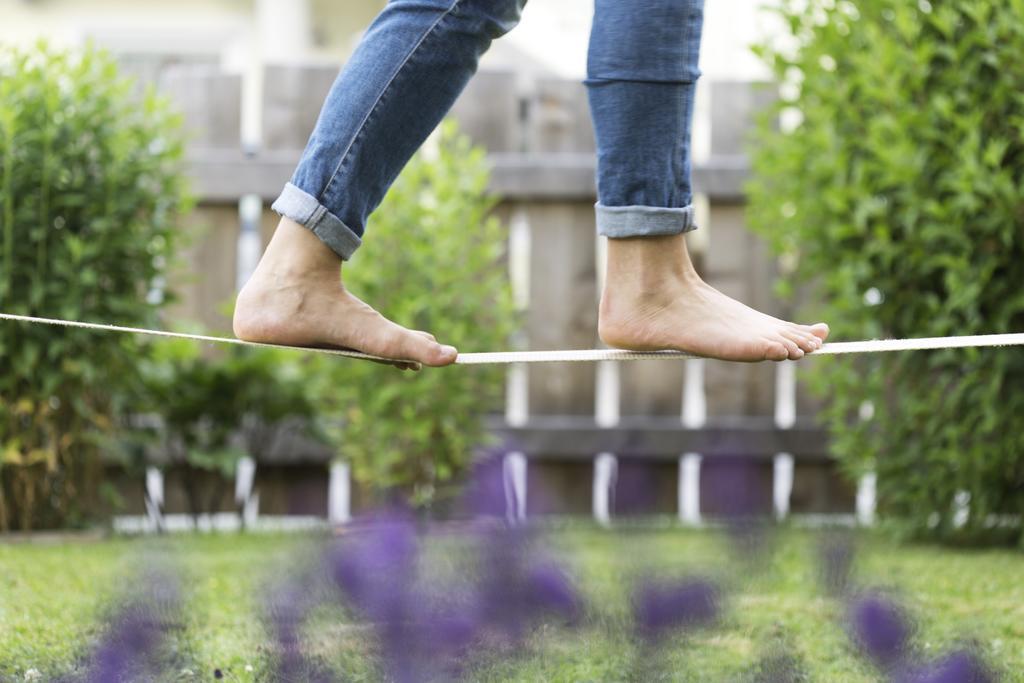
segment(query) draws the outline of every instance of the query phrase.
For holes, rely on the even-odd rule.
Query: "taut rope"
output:
[[[458,356],[455,364],[476,365],[558,362],[632,361],[643,360],[695,358],[693,354],[675,351],[633,352],[635,351],[593,349],[589,350],[565,350],[464,353]],[[809,356],[982,347],[1024,346],[1024,333],[999,334],[827,343]],[[246,341],[233,338],[180,333],[157,330],[16,315],[0,313],[0,320],[37,324],[78,328],[99,331],[185,339],[193,341],[254,347],[275,348],[318,353],[365,360],[395,361],[349,350],[324,348],[284,346]]]

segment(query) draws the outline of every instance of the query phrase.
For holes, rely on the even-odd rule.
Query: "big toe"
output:
[[[454,347],[440,344],[427,335],[421,333],[405,331],[398,347],[397,355],[404,359],[413,360],[431,367],[439,367],[449,365],[455,362],[458,352]]]
[[[789,359],[789,350],[783,342],[778,340],[764,340],[764,360],[783,361]]]

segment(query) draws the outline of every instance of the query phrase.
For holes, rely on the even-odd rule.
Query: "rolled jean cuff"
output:
[[[272,208],[275,212],[308,228],[323,242],[345,261],[349,260],[362,243],[361,238],[335,215],[331,213],[314,197],[291,183],[287,183],[279,198],[273,203]]]
[[[611,238],[623,238],[677,235],[697,229],[694,221],[694,210],[692,205],[680,208],[671,208],[644,206],[604,206],[598,203],[596,207],[597,230],[600,235]]]

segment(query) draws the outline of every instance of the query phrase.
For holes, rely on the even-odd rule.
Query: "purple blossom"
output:
[[[707,492],[702,494],[702,505],[705,513],[724,522],[725,536],[737,558],[745,563],[744,571],[760,571],[768,565],[766,557],[772,549],[776,528],[771,517],[772,508],[770,471],[764,464],[749,458],[735,457],[720,457],[707,464],[702,471],[702,488]]]
[[[406,610],[411,588],[415,579],[418,548],[415,527],[410,517],[402,513],[391,512],[379,516],[351,532],[352,538],[339,543],[329,550],[327,557],[328,571],[334,582],[351,604],[371,620],[384,621],[397,618]]]
[[[494,451],[477,461],[472,470],[462,498],[462,506],[467,513],[473,516],[506,518],[507,512],[507,497],[504,467],[504,454],[505,448],[500,451]]]
[[[507,528],[482,537],[480,545],[480,561],[477,590],[481,617],[488,629],[514,644],[521,642],[529,625],[547,615],[554,614],[568,621],[573,621],[579,616],[581,602],[569,576],[556,563],[539,555],[534,541],[526,530],[514,528]]]
[[[580,599],[569,577],[562,569],[552,562],[538,563],[527,570],[522,587],[526,598],[538,612],[554,613],[571,622],[578,618],[580,611]]]
[[[912,626],[906,613],[898,604],[877,592],[868,592],[856,597],[849,605],[848,616],[853,636],[863,654],[877,666],[883,669],[891,669],[901,664],[906,657],[912,632]]]
[[[173,576],[163,572],[151,571],[138,580],[141,590],[113,613],[103,637],[90,658],[84,680],[93,683],[136,679],[158,670],[160,656],[170,632],[179,627],[180,595],[177,582]]]
[[[419,550],[416,529],[411,516],[403,512],[392,511],[377,515],[369,522],[350,532],[349,537],[330,548],[326,556],[328,574],[347,602],[372,624],[382,651],[382,657],[390,679],[403,683],[450,677],[461,657],[480,631],[479,610],[475,600],[466,600],[466,590],[446,590],[441,586],[424,587],[418,573]]]
[[[680,581],[647,581],[640,584],[633,595],[633,612],[638,633],[647,640],[658,640],[674,629],[690,629],[710,624],[718,618],[721,608],[721,594],[719,588],[709,581],[701,579],[688,579]]]
[[[624,516],[650,514],[657,512],[659,490],[664,490],[664,482],[673,477],[664,464],[653,464],[639,460],[631,460],[628,453],[622,453],[618,463],[613,493],[613,504],[615,514]]]
[[[960,649],[952,652],[936,662],[913,670],[909,673],[897,678],[898,683],[993,683],[996,679],[980,657],[973,651],[966,649]]]
[[[102,643],[95,651],[89,673],[86,680],[93,682],[115,681],[133,679],[149,666],[153,657],[163,641],[165,634],[164,624],[146,608],[139,606],[132,606],[124,609],[114,618]]]
[[[459,654],[469,647],[479,633],[480,625],[473,606],[461,608],[450,606],[429,612],[420,624],[425,631],[432,650],[439,653]]]
[[[306,591],[299,581],[289,581],[271,592],[267,605],[267,610],[277,648],[278,657],[275,678],[284,681],[299,680],[309,669],[302,651],[300,636],[302,627],[305,622],[311,607]]]

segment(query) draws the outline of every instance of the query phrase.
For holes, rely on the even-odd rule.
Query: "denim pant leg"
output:
[[[445,115],[476,70],[478,61],[492,41],[514,27],[527,0],[392,0],[373,23],[334,84],[294,176],[272,208],[282,215],[308,227],[344,260],[349,259],[361,244],[368,216],[376,208],[405,164]]]
[[[615,238],[678,234],[694,229],[690,172],[690,139],[703,19],[703,0],[595,0],[595,16],[589,48],[587,85],[598,150],[598,188],[597,221],[599,234]]]

